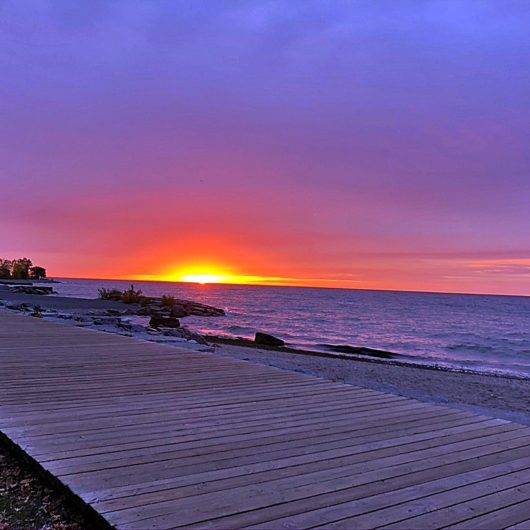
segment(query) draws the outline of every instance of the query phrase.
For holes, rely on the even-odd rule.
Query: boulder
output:
[[[280,347],[285,345],[284,341],[271,335],[265,333],[257,332],[255,336],[254,342],[257,344]]]
[[[194,341],[199,344],[206,345],[208,344],[202,335],[195,333],[184,327],[177,329],[164,329],[163,327],[159,329],[163,335],[167,336],[178,337],[184,339],[188,341]]]
[[[12,288],[13,292],[32,295],[43,295],[54,294],[53,287],[31,286],[16,286]]]
[[[174,306],[170,311],[170,316],[177,318],[182,318],[190,315],[189,314],[182,306]]]
[[[153,315],[150,320],[149,325],[152,329],[153,328],[157,329],[161,327],[174,328],[180,328],[180,322],[177,318],[169,316]]]

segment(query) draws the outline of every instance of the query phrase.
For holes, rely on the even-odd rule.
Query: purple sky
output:
[[[207,1],[0,0],[0,257],[29,255],[56,275],[99,277],[155,276],[184,268],[222,270],[235,275],[283,278],[282,282],[337,286],[530,294],[530,4],[527,0]]]

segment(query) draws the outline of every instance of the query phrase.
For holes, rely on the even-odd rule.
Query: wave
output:
[[[458,343],[456,344],[450,344],[446,346],[446,349],[452,351],[474,351],[480,353],[495,353],[498,348],[482,344],[470,343]]]
[[[247,286],[216,286],[210,289],[192,285],[144,282],[141,287],[146,295],[157,296],[168,294],[227,309],[229,315],[213,319],[197,318],[183,319],[183,324],[214,334],[252,336],[257,331],[267,332],[279,337],[296,346],[315,347],[319,344],[342,344],[394,352],[414,357],[419,360],[435,359],[449,363],[476,361],[488,366],[511,368],[529,362],[530,348],[530,297],[503,297],[438,294],[318,289],[274,288]],[[131,282],[89,280],[63,280],[54,287],[63,296],[97,297],[99,288],[127,288]]]

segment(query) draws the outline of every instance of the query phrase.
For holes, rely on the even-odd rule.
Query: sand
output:
[[[378,361],[349,360],[284,352],[275,350],[220,344],[213,344],[206,347],[191,341],[142,332],[128,332],[115,326],[91,326],[93,329],[132,336],[144,340],[159,342],[196,351],[207,351],[256,363],[271,365],[285,370],[302,372],[333,381],[370,388],[381,391],[414,398],[427,402],[443,404],[477,413],[530,425],[530,380],[503,376],[470,373],[447,370],[438,370]],[[0,288],[0,299],[9,304],[27,303],[40,306],[45,310],[79,315],[111,309],[128,310],[132,307],[118,302],[64,297],[15,294]],[[67,325],[88,325],[71,319],[59,318],[51,314],[44,317]],[[187,324],[185,317],[181,323]]]
[[[477,374],[446,370],[438,370],[386,363],[382,361],[370,361],[336,359],[237,346],[215,345],[215,352],[220,355],[230,356],[256,363],[271,365],[282,369],[310,374],[330,380],[409,397],[436,404],[447,404],[460,409],[530,425],[530,379],[521,379],[501,376]]]

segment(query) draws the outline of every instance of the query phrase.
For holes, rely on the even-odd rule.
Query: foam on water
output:
[[[530,376],[530,297],[364,291],[300,288],[183,284],[159,282],[138,282],[134,285],[148,295],[156,296],[171,294],[224,308],[227,312],[227,317],[211,318],[186,317],[185,324],[201,332],[252,338],[255,331],[264,331],[280,337],[293,346],[314,347],[319,344],[337,344],[366,347],[391,351],[413,357],[416,362],[449,367],[458,367],[480,372],[507,373]],[[97,297],[99,287],[125,289],[132,282],[93,280],[62,280],[55,288],[62,296]]]

